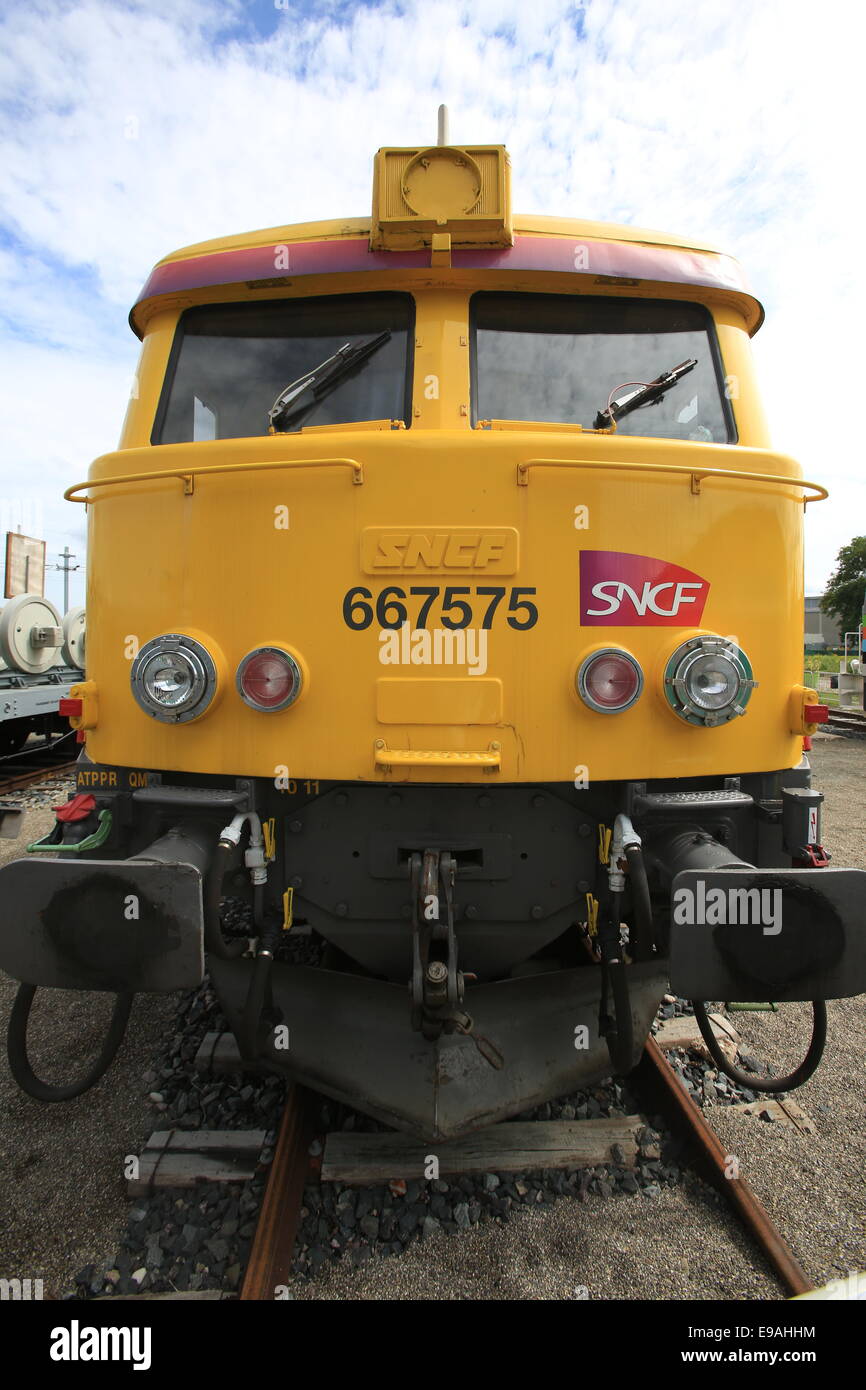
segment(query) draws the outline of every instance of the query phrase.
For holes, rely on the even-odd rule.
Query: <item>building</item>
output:
[[[806,595],[805,600],[804,645],[806,651],[818,652],[843,646],[843,640],[838,619],[824,614],[820,607],[822,595]]]

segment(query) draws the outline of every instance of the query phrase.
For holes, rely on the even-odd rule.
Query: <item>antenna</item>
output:
[[[448,107],[443,104],[438,107],[438,129],[437,142],[439,146],[446,146],[449,142],[449,122]]]

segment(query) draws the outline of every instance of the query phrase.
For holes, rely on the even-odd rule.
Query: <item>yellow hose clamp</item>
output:
[[[275,818],[271,818],[262,824],[265,853],[266,859],[271,862],[275,857]]]
[[[610,852],[610,848],[612,837],[612,829],[603,825],[599,825],[599,836],[598,855],[600,864],[605,865],[609,864]]]
[[[594,938],[597,934],[597,922],[599,903],[591,893],[586,893],[587,919],[587,926],[589,935]]]
[[[294,889],[291,885],[282,895],[283,911],[283,919],[282,930],[287,931],[291,929],[293,922],[293,897]]]

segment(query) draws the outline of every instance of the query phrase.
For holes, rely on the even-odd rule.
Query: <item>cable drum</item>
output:
[[[40,674],[56,664],[63,637],[61,621],[58,611],[49,600],[34,594],[24,594],[11,599],[0,614],[0,658],[11,668],[27,674]]]

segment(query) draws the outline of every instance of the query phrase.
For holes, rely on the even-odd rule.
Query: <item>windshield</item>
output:
[[[471,301],[473,364],[473,421],[493,419],[574,423],[590,430],[610,399],[632,394],[631,389],[616,391],[626,383],[650,383],[671,366],[696,358],[696,366],[652,402],[617,418],[617,433],[722,443],[735,439],[733,423],[722,389],[711,317],[701,305],[665,301],[531,294],[477,293]]]
[[[268,414],[280,392],[345,347],[365,344],[372,335],[389,334],[375,352],[338,379],[297,417],[281,426],[289,430],[308,426],[395,418],[410,424],[411,343],[414,306],[410,295],[392,294],[347,296],[199,307],[186,311],[181,317],[152,440],[161,444],[267,435]]]

